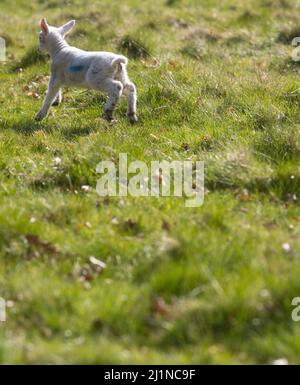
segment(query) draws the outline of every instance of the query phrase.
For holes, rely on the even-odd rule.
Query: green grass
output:
[[[291,321],[291,299],[300,295],[300,213],[299,68],[291,59],[291,38],[299,35],[300,15],[292,0],[208,1],[201,0],[157,1],[68,0],[61,10],[61,2],[47,0],[17,1],[1,0],[0,33],[8,41],[8,62],[0,66],[0,296],[8,301],[7,322],[0,326],[0,363],[7,363],[248,363],[267,364],[279,358],[285,358],[291,363],[300,363],[300,325]],[[138,89],[140,124],[131,127],[125,116],[126,104],[123,100],[117,112],[118,123],[110,126],[101,117],[104,97],[90,91],[65,89],[64,103],[51,111],[48,120],[37,124],[33,119],[40,106],[47,84],[49,62],[36,54],[38,20],[45,15],[50,24],[60,24],[71,18],[77,19],[76,28],[69,38],[70,43],[85,49],[119,51],[130,56],[129,72]],[[127,152],[130,160],[188,159],[205,161],[205,180],[207,192],[203,207],[187,209],[182,198],[100,198],[95,191],[97,178],[96,165],[102,160],[117,159],[120,152]],[[93,255],[108,265],[101,275],[90,270],[89,257]],[[81,185],[91,185],[91,192],[83,193]],[[292,251],[288,254],[281,247],[288,242]],[[54,157],[61,157],[62,163],[55,167]],[[84,281],[84,272],[90,274],[90,281]]]

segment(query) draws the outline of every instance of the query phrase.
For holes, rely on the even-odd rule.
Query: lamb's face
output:
[[[39,51],[43,53],[49,53],[49,44],[47,44],[48,42],[47,35],[46,35],[41,31],[39,34]]]
[[[40,22],[41,32],[40,30],[39,37],[39,51],[44,53],[48,53],[50,52],[50,48],[51,30],[45,18],[43,18]]]
[[[51,40],[55,40],[64,39],[64,37],[61,33],[59,29],[60,28],[50,27],[49,28],[46,34],[44,31],[40,31],[39,36],[39,51],[42,53],[50,53],[50,44]]]
[[[50,27],[47,23],[46,19],[41,19],[40,24],[41,30],[39,34],[39,51],[42,52],[46,53],[50,53],[50,47],[51,41],[56,40],[65,39],[65,36],[71,31],[75,24],[75,21],[73,20],[70,21],[61,27],[58,28],[54,27]]]

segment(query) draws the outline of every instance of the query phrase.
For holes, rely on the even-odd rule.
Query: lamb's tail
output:
[[[124,56],[119,56],[114,59],[113,59],[112,63],[112,67],[116,70],[118,70],[120,68],[122,71],[122,64],[124,64],[126,66],[128,63],[128,59]]]
[[[115,80],[117,80],[121,81],[124,86],[129,83],[126,66],[128,64],[128,60],[126,57],[122,56],[119,56],[113,60],[112,63],[112,67],[114,71],[114,75],[113,76]]]

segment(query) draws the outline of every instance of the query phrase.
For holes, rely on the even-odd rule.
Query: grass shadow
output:
[[[49,133],[53,130],[53,127],[46,121],[42,122],[38,122],[36,121],[32,118],[33,119],[27,119],[14,122],[10,122],[2,127],[4,128],[14,130],[16,133],[24,135],[30,135],[35,132],[38,131],[42,130]]]
[[[16,71],[20,68],[25,69],[37,64],[41,65],[42,64],[46,63],[47,59],[47,55],[44,55],[40,53],[36,47],[31,47],[33,48],[28,49],[21,59],[17,62],[12,65],[12,71]]]

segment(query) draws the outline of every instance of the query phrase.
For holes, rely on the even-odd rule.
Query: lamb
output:
[[[61,27],[57,27],[49,26],[45,18],[40,21],[41,32],[39,34],[39,52],[50,53],[51,63],[51,71],[47,94],[42,107],[35,117],[38,122],[47,117],[50,107],[61,103],[62,99],[61,86],[72,86],[98,90],[108,94],[108,100],[104,107],[104,117],[109,121],[114,121],[113,116],[113,112],[117,105],[121,96],[126,95],[128,102],[127,116],[132,124],[136,123],[138,119],[136,113],[137,92],[134,84],[129,80],[126,67],[129,60],[124,56],[108,52],[87,52],[74,47],[69,46],[65,39],[66,35],[71,31],[75,24],[75,20],[71,20]]]

